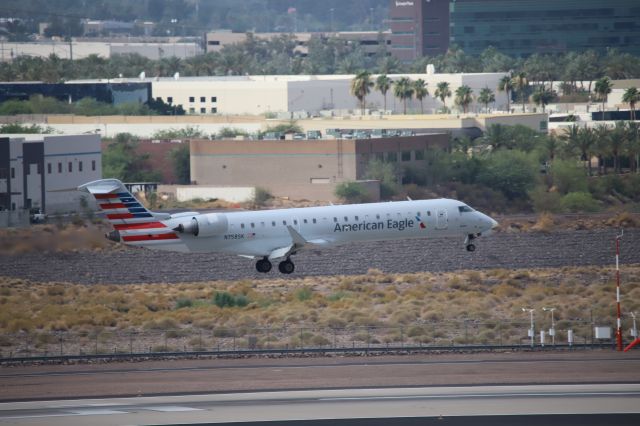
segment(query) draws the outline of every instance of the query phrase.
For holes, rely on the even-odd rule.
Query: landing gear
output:
[[[476,235],[474,234],[468,234],[466,238],[464,243],[466,247],[466,250],[470,252],[474,252],[476,248],[474,244],[472,242],[476,237]]]
[[[256,270],[261,273],[267,273],[272,269],[272,265],[270,261],[266,257],[262,259],[261,259],[256,262]]]
[[[287,259],[279,263],[278,268],[281,273],[286,274],[290,274],[294,272],[295,268],[294,264],[291,260],[287,258]]]

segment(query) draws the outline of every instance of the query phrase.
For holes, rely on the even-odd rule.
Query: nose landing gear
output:
[[[476,247],[475,246],[472,242],[476,237],[476,234],[468,234],[466,238],[464,243],[467,251],[471,252],[475,251]]]

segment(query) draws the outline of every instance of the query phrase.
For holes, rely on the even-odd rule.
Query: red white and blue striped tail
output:
[[[79,191],[87,192],[93,195],[99,207],[116,231],[108,235],[110,239],[134,245],[168,249],[170,247],[160,247],[168,244],[173,245],[182,243],[176,232],[166,225],[163,220],[169,219],[171,215],[160,213],[154,213],[146,209],[126,188],[118,179],[104,179],[87,183],[78,187]]]

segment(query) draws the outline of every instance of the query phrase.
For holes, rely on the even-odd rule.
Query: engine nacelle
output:
[[[228,229],[228,222],[226,216],[222,214],[211,213],[192,217],[190,220],[180,223],[174,230],[181,233],[187,234],[191,234],[197,237],[206,237],[216,235],[220,235],[226,233]]]

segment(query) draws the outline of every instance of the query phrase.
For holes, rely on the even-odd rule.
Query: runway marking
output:
[[[203,411],[202,409],[180,406],[158,406],[156,407],[140,407],[140,409],[145,410],[155,411],[162,412],[180,412],[199,411]]]
[[[73,415],[81,415],[85,416],[94,415],[103,415],[124,414],[128,414],[128,412],[115,410],[101,409],[80,409],[78,410],[70,410],[69,412]]]
[[[417,399],[436,399],[459,398],[504,398],[511,397],[515,398],[520,397],[579,397],[602,396],[640,396],[640,392],[573,392],[569,393],[553,392],[547,393],[513,393],[491,394],[454,394],[432,395],[418,395],[396,396],[376,396],[354,397],[340,397],[318,398],[317,401],[331,401],[378,400],[399,400],[404,399],[408,400]]]

